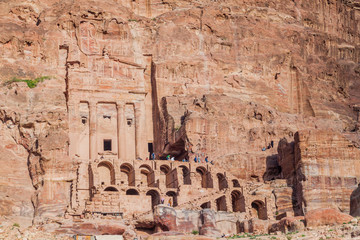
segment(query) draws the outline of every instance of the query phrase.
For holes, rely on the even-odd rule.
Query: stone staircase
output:
[[[203,203],[213,201],[218,198],[224,195],[230,189],[224,189],[222,190],[218,190],[214,192],[212,192],[204,196],[199,197],[191,200],[187,202],[177,205],[179,206],[173,207],[176,209],[184,209],[195,210],[199,210],[202,208],[200,207]]]
[[[147,218],[145,217],[147,217],[152,220],[153,218],[153,210],[151,210],[149,211],[137,214],[134,214],[131,220],[133,221],[131,222],[135,222],[139,219],[143,220]]]

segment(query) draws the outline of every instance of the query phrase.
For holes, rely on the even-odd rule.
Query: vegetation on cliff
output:
[[[45,81],[43,80],[48,80],[52,78],[49,76],[42,76],[34,79],[20,79],[16,77],[14,77],[10,80],[5,82],[4,85],[8,85],[15,82],[25,82],[29,88],[35,88],[38,84],[39,83]]]

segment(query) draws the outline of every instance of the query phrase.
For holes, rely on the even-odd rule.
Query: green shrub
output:
[[[44,76],[33,79],[21,79],[14,77],[10,80],[4,83],[6,84],[10,84],[16,82],[25,82],[29,88],[35,88],[38,84],[39,83],[45,81],[43,80],[48,80],[52,77],[48,76]]]
[[[194,235],[198,235],[199,233],[199,231],[195,230],[193,230],[192,233]]]
[[[13,227],[18,227],[19,229],[20,225],[17,223],[15,223],[14,222]]]

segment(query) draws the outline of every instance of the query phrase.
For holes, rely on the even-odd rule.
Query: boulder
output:
[[[54,232],[61,233],[71,234],[88,235],[124,235],[124,239],[133,239],[136,235],[130,228],[130,227],[125,225],[123,222],[114,220],[104,220],[102,219],[96,220],[93,219],[88,221],[84,220],[81,222],[71,222],[65,223],[58,229]]]
[[[249,228],[249,232],[256,234],[266,234],[268,233],[269,225],[269,220],[262,220],[255,218],[251,219],[250,219],[248,223]]]
[[[350,222],[353,218],[353,217],[347,214],[341,212],[337,210],[329,208],[324,208],[326,209],[317,209],[310,211],[306,213],[305,218],[306,226],[309,227],[314,227],[326,225],[336,225],[345,223]]]
[[[286,217],[282,219],[276,223],[272,224],[269,228],[269,232],[276,232],[280,231],[284,233],[291,232],[299,231],[304,230],[305,227],[304,222],[305,220],[304,216],[298,216],[296,217]]]
[[[177,231],[176,216],[176,212],[174,208],[164,205],[157,205],[154,210],[154,219],[156,226],[156,232],[169,231]]]
[[[215,213],[213,210],[209,209],[203,209],[200,214],[200,219],[201,217],[202,224],[200,228],[200,234],[202,235],[216,237],[221,237],[221,235],[220,231],[216,228],[216,224]]]

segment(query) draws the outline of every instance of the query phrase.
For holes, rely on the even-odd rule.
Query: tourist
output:
[[[205,162],[208,163],[208,156],[205,157]]]
[[[171,156],[169,155],[167,155],[166,159],[169,160],[170,160]]]
[[[172,156],[170,160],[173,161],[176,159],[173,157]]]
[[[161,200],[161,204],[164,204],[165,199],[162,197]]]
[[[168,205],[169,206],[171,207],[172,205],[172,200],[173,199],[169,198]]]
[[[194,162],[197,163],[197,157],[195,155],[194,160]]]
[[[274,141],[272,139],[271,141],[270,145],[271,143],[271,148],[275,147],[274,146]]]
[[[151,155],[151,159],[154,160],[155,160],[155,155],[154,151]]]
[[[262,151],[266,151],[266,148],[264,147],[263,146]]]
[[[211,159],[210,164],[214,165],[214,161],[212,160]]]

